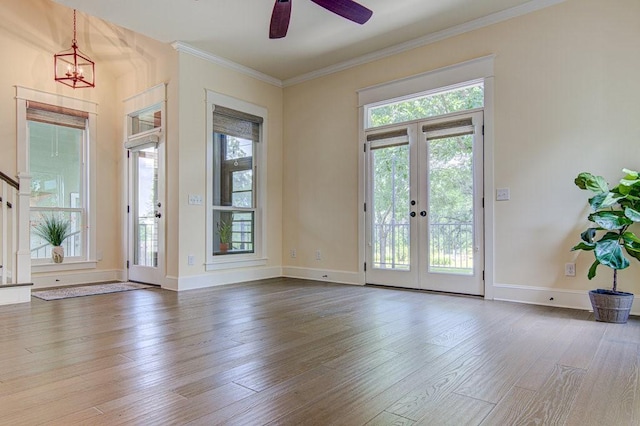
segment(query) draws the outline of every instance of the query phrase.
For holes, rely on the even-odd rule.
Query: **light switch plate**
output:
[[[193,194],[189,194],[188,203],[190,205],[201,205],[203,204],[203,200],[201,195]]]
[[[510,189],[508,188],[497,188],[496,191],[496,200],[499,201],[506,201],[510,199]]]

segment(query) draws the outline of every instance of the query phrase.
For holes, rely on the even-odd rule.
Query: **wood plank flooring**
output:
[[[178,293],[153,289],[53,301],[32,300],[31,304],[0,307],[0,425],[265,425],[640,425],[640,318],[633,318],[625,325],[597,323],[589,312],[509,303],[406,290],[338,285],[284,278]]]

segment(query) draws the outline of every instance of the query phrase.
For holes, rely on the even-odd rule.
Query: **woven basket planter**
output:
[[[632,293],[619,292],[615,293],[609,290],[598,289],[589,291],[589,296],[593,309],[596,321],[612,323],[626,323],[633,303],[634,297]]]

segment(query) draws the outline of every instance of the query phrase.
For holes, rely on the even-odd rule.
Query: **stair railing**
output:
[[[19,188],[19,183],[4,173],[0,172],[0,284],[16,284],[17,248],[18,223],[17,206],[17,200]]]

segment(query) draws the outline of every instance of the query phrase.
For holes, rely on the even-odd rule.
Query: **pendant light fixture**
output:
[[[77,45],[76,34],[76,11],[74,8],[73,13],[73,36],[71,48],[54,55],[54,64],[55,80],[73,88],[80,88],[95,87],[95,64],[88,56],[80,51]]]

